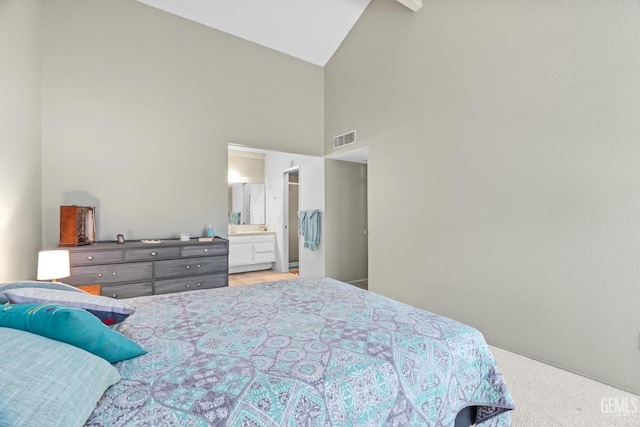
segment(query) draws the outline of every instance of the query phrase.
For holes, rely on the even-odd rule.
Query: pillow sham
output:
[[[13,289],[28,288],[35,288],[50,289],[80,293],[86,293],[83,291],[73,286],[58,282],[23,281],[15,281],[2,284],[0,284],[0,306],[5,304],[9,301],[4,295],[4,291]]]
[[[27,288],[7,290],[5,295],[11,304],[46,303],[59,304],[65,306],[84,309],[97,317],[107,325],[113,325],[121,322],[134,312],[134,308],[119,300],[107,297],[93,295],[86,293],[75,293],[51,289]]]
[[[146,353],[146,351],[131,339],[111,329],[105,325],[97,318],[83,309],[74,308],[53,304],[12,304],[0,307],[0,327],[6,327],[26,331],[78,347],[104,359],[111,363],[132,358]]]
[[[0,327],[0,358],[3,370],[2,386],[0,390],[0,426],[51,426],[55,427],[82,426],[89,417],[106,389],[120,380],[120,376],[115,368],[104,360],[75,347],[24,331]]]

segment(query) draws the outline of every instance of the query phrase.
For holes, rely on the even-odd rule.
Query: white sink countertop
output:
[[[228,233],[228,237],[230,238],[234,236],[258,235],[271,234],[275,234],[275,232],[273,231],[237,231],[235,232],[230,232]]]

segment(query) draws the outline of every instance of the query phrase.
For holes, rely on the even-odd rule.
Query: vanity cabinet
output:
[[[229,236],[229,262],[230,268],[243,265],[248,265],[253,264],[254,251],[253,242],[253,236],[241,236],[243,237]]]
[[[153,244],[137,242],[129,242],[122,244],[111,242],[99,243],[89,246],[68,247],[70,254],[71,276],[62,280],[65,283],[76,286],[91,283],[101,284],[102,295],[117,298],[124,298],[228,286],[228,265],[229,243],[226,239],[217,238],[210,242],[168,240]]]
[[[270,269],[273,267],[272,263],[276,261],[275,234],[268,232],[257,232],[254,234],[242,233],[242,235],[235,235],[231,234],[229,237],[229,272],[232,273],[261,270]]]

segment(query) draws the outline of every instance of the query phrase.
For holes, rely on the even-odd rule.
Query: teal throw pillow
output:
[[[13,304],[0,307],[0,327],[5,327],[23,330],[75,346],[100,357],[112,363],[132,358],[146,353],[146,351],[131,339],[111,329],[102,323],[98,318],[84,310],[52,304]]]

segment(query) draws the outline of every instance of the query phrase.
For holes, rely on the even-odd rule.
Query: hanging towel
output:
[[[240,225],[241,216],[241,212],[230,212],[229,215],[229,223],[235,225]]]
[[[304,237],[304,247],[314,251],[320,242],[321,212],[317,209],[312,210],[302,210],[298,212],[298,234]]]
[[[320,242],[320,238],[321,214],[319,210],[315,209],[313,210],[307,210],[306,212],[304,242],[304,247],[314,251]]]
[[[305,234],[306,223],[307,211],[305,210],[300,210],[302,211],[298,211],[298,234],[302,236],[306,235]]]

